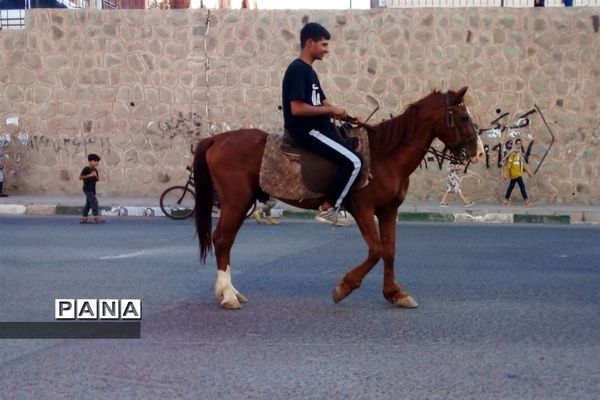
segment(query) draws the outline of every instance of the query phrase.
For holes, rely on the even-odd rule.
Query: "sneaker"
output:
[[[448,207],[448,203],[440,203],[440,207]]]
[[[469,201],[463,206],[468,207],[472,206],[476,203],[473,201]]]
[[[348,218],[342,217],[340,218],[338,218],[337,222],[333,225],[340,227],[349,227],[353,225],[353,221]]]
[[[335,226],[346,227],[351,226],[353,222],[348,219],[343,217],[339,218],[337,210],[333,207],[332,207],[325,211],[320,211],[315,218],[317,221],[331,224]]]
[[[267,224],[270,225],[276,225],[280,224],[280,222],[271,216],[267,216],[265,219]]]
[[[93,223],[98,224],[98,223],[102,223],[106,222],[106,219],[98,216],[96,216],[95,218],[94,216]]]
[[[80,220],[80,224],[85,224],[89,223],[89,221],[88,217],[82,217]]]

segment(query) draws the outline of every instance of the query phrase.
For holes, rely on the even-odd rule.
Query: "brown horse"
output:
[[[360,286],[367,273],[383,258],[384,267],[383,297],[398,307],[413,308],[418,305],[409,294],[403,290],[395,279],[394,266],[397,212],[405,197],[409,184],[409,176],[417,168],[436,137],[443,142],[453,157],[463,160],[469,158],[471,162],[477,162],[483,153],[483,148],[470,114],[463,102],[466,87],[457,92],[451,91],[444,93],[436,91],[408,106],[403,114],[373,126],[367,126],[371,155],[371,179],[367,186],[352,191],[344,206],[354,218],[368,247],[368,255],[362,263],[349,271],[333,290],[333,301],[339,302]],[[237,309],[248,300],[232,285],[230,251],[238,231],[244,221],[247,209],[265,194],[259,185],[259,175],[267,134],[258,129],[240,129],[201,140],[195,152],[194,169],[196,193],[196,223],[199,240],[201,262],[205,262],[214,242],[218,274],[214,292],[224,308]],[[221,214],[213,235],[211,213],[213,189],[217,192],[221,202]],[[306,209],[316,209],[324,199],[297,200],[279,199],[289,204]],[[376,226],[375,215],[378,221],[379,231]]]

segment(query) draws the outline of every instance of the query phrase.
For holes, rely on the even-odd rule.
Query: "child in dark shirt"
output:
[[[85,205],[83,211],[83,215],[79,223],[90,223],[88,216],[90,208],[94,217],[92,223],[98,223],[105,222],[105,220],[99,216],[99,212],[98,201],[96,197],[96,183],[99,179],[97,167],[100,161],[100,157],[95,154],[88,154],[88,165],[82,169],[79,179],[83,181],[83,189],[86,199]]]

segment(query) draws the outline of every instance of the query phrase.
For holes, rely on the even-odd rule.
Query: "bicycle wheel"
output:
[[[195,209],[195,194],[191,189],[184,186],[173,186],[164,191],[160,198],[160,207],[165,215],[173,219],[184,219],[192,215]]]

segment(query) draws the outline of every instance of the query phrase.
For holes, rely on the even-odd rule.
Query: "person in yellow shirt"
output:
[[[506,160],[503,171],[503,175],[505,179],[511,179],[503,202],[503,206],[509,206],[511,203],[510,198],[515,185],[518,184],[521,193],[527,207],[529,207],[533,205],[532,201],[528,198],[523,177],[523,172],[527,173],[530,178],[532,176],[525,162],[522,150],[522,143],[521,139],[517,138],[514,143],[511,151],[507,157]]]

